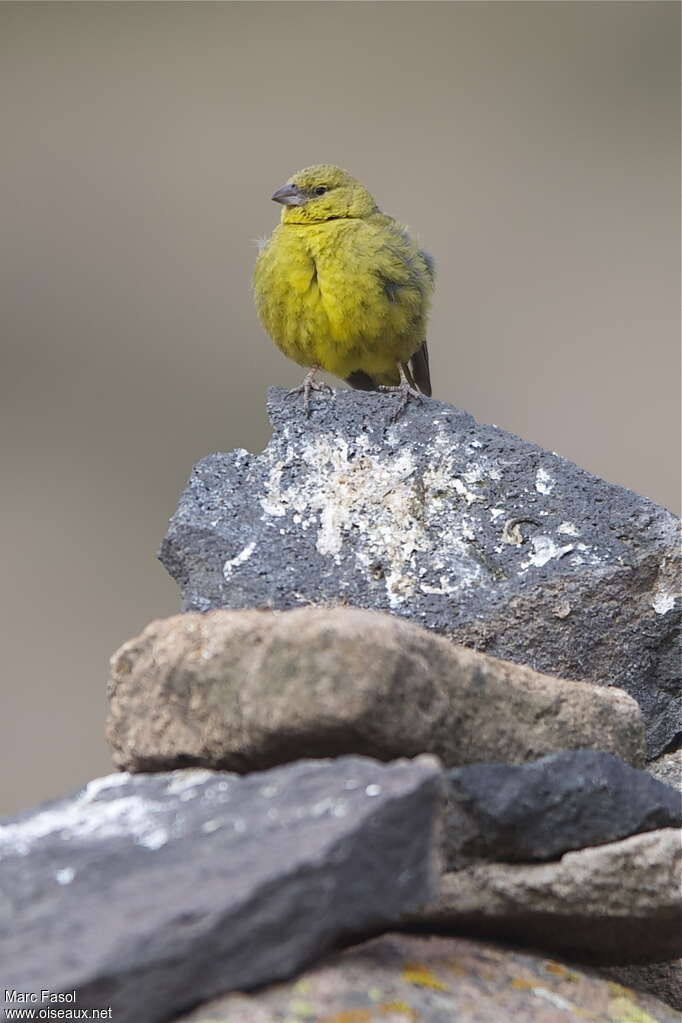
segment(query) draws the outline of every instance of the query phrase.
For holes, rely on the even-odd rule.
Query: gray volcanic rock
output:
[[[679,1023],[678,1013],[655,998],[636,993],[600,977],[538,955],[456,937],[428,937],[391,933],[333,955],[292,981],[268,987],[251,995],[236,993],[221,997],[182,1017],[182,1023],[314,1023],[509,1023],[577,1023],[580,1019],[613,1023]]]
[[[187,613],[151,623],[140,636],[127,642],[112,659],[107,734],[117,765],[132,770],[156,770],[193,764],[246,772],[301,758],[356,753],[385,760],[427,752],[439,756],[448,767],[483,760],[525,761],[566,748],[597,747],[639,764],[644,760],[644,735],[639,707],[623,690],[557,679],[467,649],[394,616],[351,608],[303,608],[283,613],[260,611],[217,611],[206,614]]]
[[[588,750],[577,750],[549,755],[529,764],[481,763],[455,769],[448,773],[448,811],[445,817],[445,856],[447,868],[451,870],[475,861],[528,861],[552,859],[569,850],[604,844],[637,833],[682,825],[682,800],[676,790],[652,777],[648,772],[636,770],[610,754]]]
[[[269,409],[274,433],[264,453],[255,456],[243,450],[208,456],[195,466],[161,548],[161,561],[181,586],[183,610],[259,607],[286,609],[299,605],[341,603],[394,612],[464,644],[556,676],[621,686],[639,701],[647,722],[650,756],[656,756],[682,735],[682,700],[677,643],[680,625],[678,520],[666,510],[628,490],[602,481],[569,461],[433,399],[411,404],[395,423],[393,396],[352,391],[316,396],[310,419],[279,389],[270,392]]]
[[[440,893],[434,903],[415,915],[412,922],[424,931],[447,930],[528,945],[584,963],[599,965],[656,962],[679,957],[682,952],[682,891],[682,831],[670,828],[635,835],[613,843],[566,853],[560,860],[541,864],[482,863],[442,875]]]
[[[665,754],[647,765],[648,772],[654,777],[670,786],[675,788],[680,794],[682,800],[682,748],[673,752]]]
[[[132,777],[124,773],[94,780],[75,795],[4,821],[0,829],[0,932],[3,986],[7,1005],[14,991],[67,993],[76,988],[78,1009],[110,1007],[117,1023],[155,1023],[228,989],[246,989],[288,976],[326,951],[342,936],[395,922],[404,910],[415,909],[433,895],[435,858],[433,836],[442,785],[441,773],[431,757],[386,766],[351,756],[337,761],[303,762],[246,778],[200,770]]]
[[[673,961],[639,965],[603,967],[600,972],[604,975],[613,979],[637,991],[647,992],[676,1009],[682,1013],[682,958]]]

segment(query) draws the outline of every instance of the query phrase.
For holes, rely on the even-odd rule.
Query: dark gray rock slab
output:
[[[94,780],[74,795],[5,821],[0,828],[0,938],[6,1003],[11,1004],[11,992],[77,992],[77,1008],[110,1008],[117,1023],[156,1023],[226,990],[243,990],[288,976],[326,951],[343,935],[384,926],[425,902],[434,892],[434,820],[443,784],[433,757],[382,765],[364,758],[348,757],[333,761],[307,761],[242,778],[204,770],[142,776],[116,775]]]
[[[478,764],[457,768],[448,772],[448,811],[445,817],[445,859],[449,870],[477,861],[529,862],[553,859],[568,851],[607,843],[638,833],[682,825],[682,798],[676,790],[651,776],[648,772],[634,769],[617,757],[592,750],[578,750],[548,755],[532,763],[517,765],[504,763]]]
[[[621,686],[638,701],[646,718],[650,756],[658,755],[682,736],[682,689],[679,676],[679,527],[677,517],[644,497],[595,477],[565,459],[492,426],[478,425],[470,415],[433,399],[411,404],[395,424],[393,396],[351,391],[315,396],[311,418],[281,390],[272,390],[268,403],[274,434],[262,455],[241,450],[208,456],[195,466],[161,548],[160,559],[181,587],[183,610],[260,607],[280,609],[341,603],[394,612],[467,645],[555,676]]]

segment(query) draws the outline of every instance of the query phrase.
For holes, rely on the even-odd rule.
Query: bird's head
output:
[[[335,166],[322,164],[310,167],[300,171],[291,177],[287,184],[276,191],[271,199],[283,205],[281,221],[287,224],[307,224],[345,218],[360,218],[370,214],[377,209],[373,198],[364,186],[345,171]]]

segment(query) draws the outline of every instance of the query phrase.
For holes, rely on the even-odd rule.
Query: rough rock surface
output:
[[[108,736],[118,765],[137,772],[193,764],[245,772],[301,758],[356,753],[387,759],[427,752],[437,754],[448,767],[483,760],[526,761],[564,748],[597,747],[637,763],[643,762],[644,738],[638,704],[619,689],[554,679],[464,648],[395,616],[349,608],[304,608],[285,613],[258,611],[190,613],[152,622],[140,636],[126,643],[112,659]]]
[[[682,748],[673,752],[664,755],[655,760],[650,762],[647,769],[655,778],[675,788],[680,794],[682,800]]]
[[[336,954],[298,978],[251,995],[233,994],[214,1000],[182,1018],[182,1023],[373,1023],[509,1023],[515,1019],[524,1023],[574,1023],[578,1020],[590,1020],[594,1023],[680,1023],[677,1012],[652,997],[635,993],[622,986],[543,957],[459,938],[423,937],[389,934]]]
[[[298,404],[271,390],[268,408],[275,432],[260,456],[242,450],[208,456],[195,466],[161,549],[161,560],[182,588],[183,610],[260,607],[284,609],[299,605],[341,603],[392,611],[475,648],[556,676],[621,686],[638,700],[647,721],[650,756],[657,756],[682,734],[682,690],[679,679],[678,520],[668,511],[626,489],[604,482],[564,459],[433,399],[411,404],[395,424],[393,396],[349,391],[315,396],[313,414],[306,420]]]
[[[682,833],[677,829],[661,829],[593,848],[567,853],[558,861],[540,864],[484,863],[443,875],[440,894],[433,904],[417,914],[414,921],[426,929],[444,928],[481,937],[509,940],[543,949],[582,962],[597,964],[623,964],[653,962],[679,957],[682,951],[681,913]]]
[[[442,775],[432,758],[386,765],[351,757],[334,761],[301,763],[248,777],[192,771],[134,777],[124,774],[98,779],[73,796],[5,821],[0,829],[0,936],[4,990],[68,992],[78,989],[78,1009],[110,1007],[117,1023],[155,1023],[228,989],[252,987],[291,975],[347,934],[392,923],[407,909],[415,909],[434,894],[434,815],[441,798]]]
[[[636,770],[610,754],[587,750],[578,750],[549,755],[529,764],[482,763],[454,769],[448,773],[448,811],[445,817],[445,858],[448,869],[455,869],[478,860],[515,862],[553,859],[566,851],[603,844],[641,832],[682,825],[682,802],[677,791],[643,771]]]
[[[637,991],[647,992],[676,1009],[682,1012],[682,958],[673,961],[632,966],[615,966],[602,968],[601,973]]]

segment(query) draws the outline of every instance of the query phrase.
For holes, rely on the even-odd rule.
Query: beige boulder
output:
[[[641,963],[673,959],[682,953],[681,917],[682,831],[671,828],[640,834],[612,843],[564,854],[560,860],[541,864],[486,863],[443,875],[440,894],[434,903],[411,919],[414,924],[433,930],[444,929],[533,945],[584,963]]]
[[[135,772],[198,764],[245,772],[304,758],[356,753],[386,760],[428,752],[438,755],[447,767],[489,760],[524,762],[554,751],[587,747],[614,753],[638,767],[644,760],[644,730],[637,702],[619,689],[558,679],[473,651],[391,615],[352,608],[309,608],[279,613],[258,610],[183,614],[153,622],[136,638],[124,644],[112,659],[107,733],[117,765]]]
[[[580,1019],[602,1023],[679,1023],[679,1014],[652,996],[638,994],[616,983],[546,957],[461,938],[421,937],[390,933],[334,955],[289,982],[272,985],[250,995],[235,993],[214,999],[179,1019],[184,1023],[276,1023],[314,1020],[318,1023],[482,1023],[577,1023]]]

